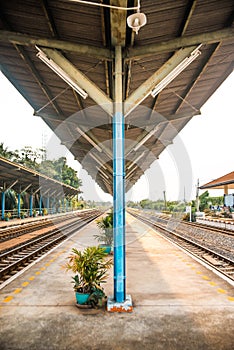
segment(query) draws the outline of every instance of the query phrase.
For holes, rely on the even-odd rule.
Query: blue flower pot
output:
[[[99,247],[103,249],[104,249],[105,253],[110,254],[111,250],[111,246],[110,245],[100,244]]]
[[[87,302],[90,295],[89,293],[82,293],[76,292],[76,300],[78,304],[82,305],[86,303]]]

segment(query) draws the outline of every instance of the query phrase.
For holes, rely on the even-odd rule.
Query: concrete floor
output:
[[[150,228],[128,215],[127,220],[127,293],[132,295],[134,307],[132,314],[116,313],[109,313],[104,310],[82,310],[77,308],[71,282],[71,274],[65,272],[62,267],[65,263],[72,247],[82,248],[96,243],[92,235],[98,232],[94,222],[70,238],[0,291],[0,349],[45,350],[74,350],[137,349],[190,350],[234,350],[234,288],[180,250],[159,236]],[[113,290],[112,276],[110,275],[105,291],[109,296]]]

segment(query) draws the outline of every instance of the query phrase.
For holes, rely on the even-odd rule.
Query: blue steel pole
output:
[[[2,194],[2,199],[1,203],[2,207],[2,218],[1,216],[2,220],[4,220],[5,212],[5,191],[3,191]]]
[[[50,208],[49,209],[50,203],[50,199],[49,194],[47,197],[46,206],[48,214],[50,214],[49,210]]]
[[[55,214],[55,198],[53,198],[52,210],[52,214]]]
[[[115,301],[120,303],[126,300],[126,290],[125,255],[125,183],[124,179],[125,175],[124,168],[124,121],[122,101],[122,50],[120,46],[116,46],[115,53],[115,111],[113,119],[113,197],[114,201],[113,205],[114,241],[114,297]]]
[[[33,215],[33,194],[30,194],[29,203],[29,214],[31,218]]]
[[[39,214],[42,215],[42,197],[40,194],[39,201]]]
[[[20,210],[21,212],[20,208],[21,210],[20,206],[20,202],[21,196],[19,192],[18,195],[18,218],[20,218]]]

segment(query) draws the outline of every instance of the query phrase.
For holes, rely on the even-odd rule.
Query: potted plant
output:
[[[68,262],[65,266],[66,269],[71,271],[75,273],[75,275],[72,279],[74,284],[73,287],[75,291],[76,295],[77,306],[82,305],[89,305],[90,307],[101,306],[105,298],[105,294],[101,284],[106,282],[107,274],[108,269],[112,266],[112,260],[106,260],[107,255],[103,249],[98,247],[87,247],[84,251],[80,251],[75,248],[72,249],[72,253],[68,258]]]
[[[11,213],[10,212],[6,212],[8,213],[5,213],[4,217],[5,221],[9,221],[11,217]]]
[[[107,216],[102,217],[96,221],[98,226],[100,230],[100,233],[94,236],[96,240],[103,243],[98,246],[104,248],[107,254],[108,252],[108,255],[111,251],[113,243],[113,213],[111,210],[111,212],[106,215]]]

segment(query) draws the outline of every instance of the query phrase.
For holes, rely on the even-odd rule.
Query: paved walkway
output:
[[[61,350],[123,350],[152,350],[156,349],[169,350],[234,350],[234,288],[188,256],[183,252],[159,236],[150,228],[128,215],[127,220],[127,293],[132,295],[134,307],[132,314],[110,313],[104,310],[80,310],[75,305],[75,297],[73,293],[70,273],[66,273],[62,268],[72,247],[82,248],[96,243],[92,236],[98,231],[95,223],[90,224],[85,228],[71,237],[8,285],[0,290],[0,350],[16,349],[29,350]],[[112,276],[110,276],[105,289],[108,295],[112,294],[113,289]]]

